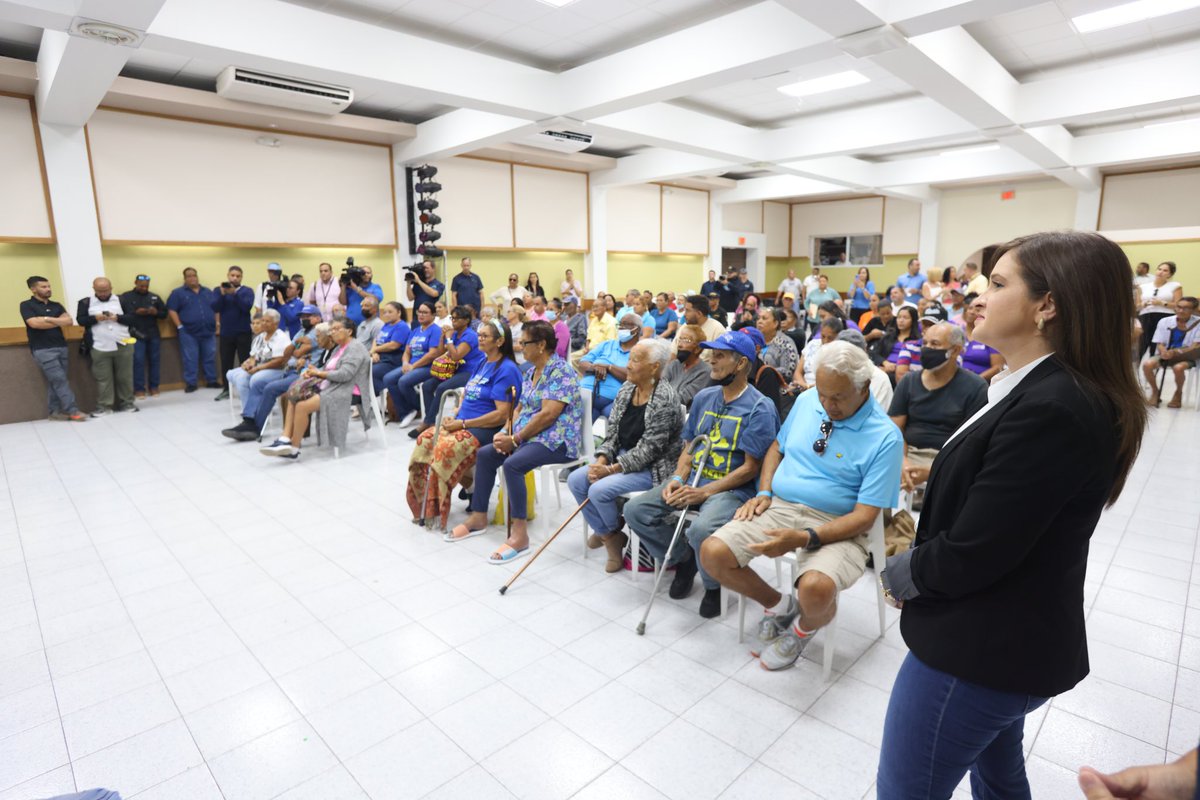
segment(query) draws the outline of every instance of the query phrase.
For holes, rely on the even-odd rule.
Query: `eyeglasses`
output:
[[[146,275],[141,275],[141,274],[136,276],[135,280],[140,281],[149,281],[151,280],[150,276]]]
[[[526,347],[535,343],[530,340],[520,340],[517,344],[521,347]]]
[[[820,426],[821,437],[814,441],[812,446],[815,453],[823,456],[827,449],[827,443],[833,431],[833,424],[831,420],[824,420]]]

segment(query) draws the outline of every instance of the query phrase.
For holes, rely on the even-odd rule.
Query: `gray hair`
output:
[[[277,323],[279,323],[281,319],[280,313],[274,309],[267,309],[262,312],[262,318],[267,319],[271,319]]]
[[[849,343],[866,351],[867,347],[865,338],[859,330],[851,329],[845,329],[837,335],[836,340]]]
[[[930,328],[940,328],[946,331],[950,346],[955,347],[964,348],[966,343],[966,338],[965,331],[957,325],[949,322],[939,322]]]
[[[816,371],[825,369],[848,378],[860,392],[869,385],[873,374],[874,366],[864,350],[844,341],[834,341],[820,347],[816,356]]]
[[[321,337],[329,337],[331,334],[331,324],[328,322],[322,322],[313,327],[314,336]]]
[[[646,348],[647,352],[647,356],[651,363],[659,365],[661,367],[665,367],[672,357],[670,346],[663,340],[655,338],[643,339],[638,342],[634,349],[639,347]]]

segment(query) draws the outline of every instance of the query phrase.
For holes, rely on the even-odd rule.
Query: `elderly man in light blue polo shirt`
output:
[[[733,520],[703,542],[700,554],[704,570],[726,588],[750,597],[766,608],[753,653],[769,671],[792,666],[816,631],[834,619],[838,593],[852,585],[865,571],[868,552],[867,535],[881,510],[896,507],[903,455],[903,435],[869,393],[873,366],[863,350],[845,342],[824,344],[817,358],[816,389],[800,396],[763,460],[757,495],[740,507]],[[801,572],[795,594],[777,592],[746,565],[757,555],[776,557],[795,551]]]

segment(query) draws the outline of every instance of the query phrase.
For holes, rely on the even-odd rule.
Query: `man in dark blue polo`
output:
[[[198,365],[202,365],[207,385],[212,388],[218,387],[215,359],[216,344],[215,340],[216,322],[213,304],[215,296],[212,290],[201,285],[196,271],[192,266],[183,270],[184,284],[171,292],[167,303],[168,315],[178,332],[186,392],[195,392],[197,384]]]
[[[20,311],[25,323],[28,343],[34,359],[43,373],[47,382],[47,395],[50,420],[86,421],[86,417],[79,411],[68,380],[68,351],[63,329],[72,325],[74,321],[62,305],[51,299],[52,290],[49,280],[41,276],[32,276],[27,279],[27,285],[31,292],[31,297],[20,304]]]
[[[227,279],[213,295],[212,310],[218,314],[219,351],[221,364],[221,374],[233,369],[249,358],[253,336],[250,323],[250,313],[255,303],[254,290],[242,285],[243,271],[238,265],[228,267]],[[227,383],[215,400],[228,399],[229,391]]]
[[[415,310],[423,303],[428,303],[431,309],[441,297],[445,289],[445,285],[436,279],[436,269],[433,261],[427,259],[423,263],[423,275],[420,279],[414,276],[410,281],[406,273],[406,296],[411,301]]]
[[[480,277],[472,272],[472,263],[470,257],[461,259],[461,272],[452,279],[450,289],[450,309],[460,305],[471,306],[477,317],[482,308],[482,295],[484,286]]]

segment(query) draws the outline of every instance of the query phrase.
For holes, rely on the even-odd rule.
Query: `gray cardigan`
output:
[[[670,384],[660,380],[646,405],[644,435],[634,448],[619,456],[619,425],[621,417],[632,402],[635,386],[627,381],[622,385],[610,408],[605,440],[596,450],[596,456],[604,455],[610,463],[619,463],[624,473],[632,473],[649,470],[655,486],[664,481],[673,473],[682,450],[683,415],[678,394]]]
[[[357,340],[352,339],[334,369],[328,373],[329,386],[320,393],[320,412],[317,422],[319,435],[323,444],[344,449],[346,442],[354,387],[359,385],[365,406],[360,411],[365,427],[369,427],[373,416],[366,404],[370,402],[373,390],[371,375],[371,360],[367,349]]]

